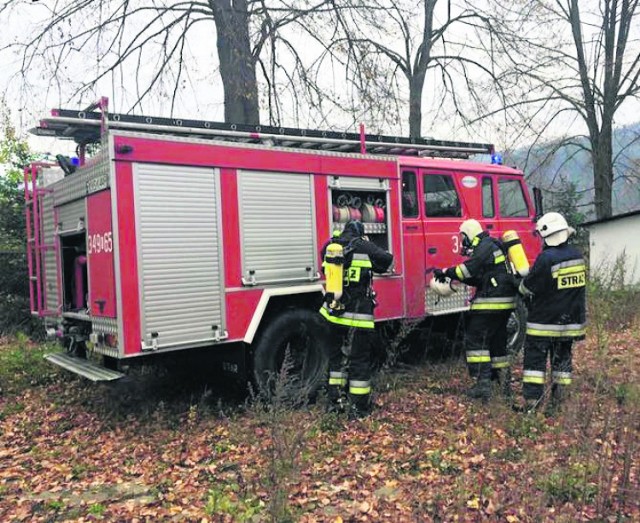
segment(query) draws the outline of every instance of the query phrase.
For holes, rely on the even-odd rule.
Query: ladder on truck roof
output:
[[[41,120],[39,125],[29,131],[36,135],[72,139],[80,145],[99,142],[102,134],[107,129],[138,131],[158,134],[177,135],[244,143],[262,144],[280,147],[327,151],[388,155],[422,156],[453,158],[466,158],[478,154],[494,154],[493,144],[447,141],[425,138],[410,138],[396,136],[365,134],[363,125],[359,133],[340,132],[257,125],[233,124],[200,120],[132,115],[82,110],[53,109],[50,116]],[[97,108],[96,103],[87,109]]]

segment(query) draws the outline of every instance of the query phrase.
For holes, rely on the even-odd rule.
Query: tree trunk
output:
[[[249,18],[247,0],[210,0],[210,4],[213,11],[217,33],[217,47],[220,64],[220,70],[224,92],[225,114],[225,121],[229,123],[248,124],[259,124],[259,114],[258,91],[255,67],[255,60],[252,58],[248,22]]]
[[[612,216],[612,194],[613,176],[612,153],[612,130],[611,126],[604,126],[597,137],[592,137],[592,158],[594,174],[595,204],[596,216],[598,220]]]
[[[424,74],[415,74],[410,78],[409,87],[410,85],[409,104],[409,136],[413,138],[417,138],[421,136],[422,116],[422,96],[425,78]]]

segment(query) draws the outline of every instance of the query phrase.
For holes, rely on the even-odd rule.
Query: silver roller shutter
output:
[[[141,316],[143,343],[144,349],[204,345],[225,336],[224,314],[223,273],[220,216],[219,172],[210,168],[137,164],[134,168],[134,178],[138,248],[139,279],[141,286]]]
[[[58,221],[57,225],[59,234],[66,234],[79,232],[83,232],[86,227],[86,200],[83,198],[73,202],[62,205],[58,207]]]
[[[249,171],[240,171],[239,175],[239,193],[243,272],[245,284],[254,284],[310,280],[317,278],[316,247],[312,176],[308,175]]]
[[[46,289],[46,301],[45,308],[51,311],[56,311],[58,307],[58,276],[57,257],[55,245],[58,240],[55,233],[56,226],[54,218],[54,210],[53,206],[54,200],[52,194],[47,194],[43,196],[42,205],[42,211],[43,215],[41,218],[43,236],[41,243],[53,246],[44,252],[44,273]]]
[[[356,177],[343,176],[339,177],[329,177],[329,187],[334,189],[355,190],[382,191],[387,191],[389,188],[389,180],[384,178],[362,177]]]

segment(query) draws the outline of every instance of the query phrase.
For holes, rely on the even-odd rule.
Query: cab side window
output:
[[[529,213],[526,201],[519,179],[501,178],[498,182],[500,210],[501,217],[527,217]]]
[[[403,171],[402,176],[402,215],[406,218],[414,218],[418,216],[418,207],[417,186],[416,173],[409,171]]]
[[[489,177],[483,177],[482,182],[482,201],[483,217],[490,218],[495,216],[495,210],[492,179]]]
[[[455,187],[452,175],[436,174],[426,174],[424,177],[424,191],[425,213],[426,217],[461,217],[461,207],[459,197]]]

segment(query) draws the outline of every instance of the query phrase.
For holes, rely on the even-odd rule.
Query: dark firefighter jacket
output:
[[[461,281],[466,284],[476,287],[476,293],[471,303],[470,309],[475,312],[496,312],[514,309],[516,305],[516,298],[517,290],[514,278],[508,266],[505,254],[500,243],[484,231],[473,239],[472,244],[473,252],[468,260],[454,267],[447,269],[446,275],[450,277]]]
[[[531,299],[527,321],[527,335],[536,337],[581,339],[585,336],[586,318],[585,291],[586,279],[586,265],[581,253],[567,242],[557,247],[546,247],[536,260],[529,273],[520,284],[520,292]]]
[[[374,329],[374,310],[375,304],[372,286],[373,273],[385,273],[389,268],[393,260],[393,255],[371,242],[359,237],[353,237],[348,232],[343,234],[338,238],[328,241],[323,247],[321,253],[323,261],[328,244],[335,242],[340,243],[345,251],[343,294],[340,300],[345,309],[336,314],[329,307],[325,302],[320,310],[321,315],[330,322],[348,327],[367,328]]]

